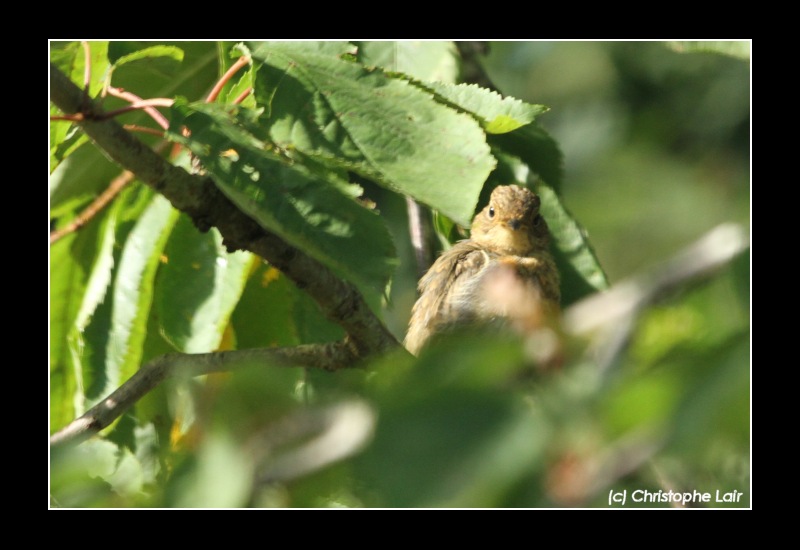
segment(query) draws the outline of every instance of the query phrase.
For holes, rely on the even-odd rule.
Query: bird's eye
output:
[[[537,215],[534,220],[533,222],[534,226],[538,226],[537,227],[541,224],[542,218],[542,216],[541,215]]]
[[[488,212],[488,216],[490,219],[494,217],[495,213],[495,210],[493,206],[490,206]]]

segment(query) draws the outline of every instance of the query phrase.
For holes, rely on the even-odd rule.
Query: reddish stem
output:
[[[50,245],[69,234],[76,231],[85,225],[105,207],[131,182],[136,178],[132,171],[125,170],[110,183],[108,187],[66,226],[50,233]],[[159,144],[153,149],[160,154],[170,144],[166,141]]]
[[[51,115],[50,118],[51,121],[64,121],[79,122],[85,119],[82,113],[76,113],[71,115]]]
[[[247,97],[252,93],[253,89],[251,86],[250,88],[248,88],[237,97],[233,102],[233,104],[240,104]]]
[[[242,56],[229,68],[215,85],[207,97],[205,102],[210,103],[215,101],[224,86],[233,76],[240,69],[249,63],[249,58]]]
[[[147,127],[137,125],[133,124],[126,124],[122,127],[129,131],[151,134],[156,136],[163,137],[164,133],[155,129]]]
[[[130,92],[128,92],[120,88],[109,86],[106,91],[111,95],[130,102],[134,105],[141,105],[145,100],[138,96]],[[144,111],[154,119],[160,126],[166,130],[169,126],[168,120],[159,112],[151,106],[143,107]],[[161,102],[169,102],[169,105],[159,105],[162,106],[170,106],[173,100],[165,99],[160,99]],[[146,100],[149,101],[155,101],[153,100]],[[112,112],[118,114],[118,112]]]
[[[110,203],[112,199],[118,195],[126,185],[133,181],[135,177],[133,173],[126,170],[111,182],[109,186],[85,209],[71,222],[66,226],[50,233],[50,245],[69,234],[78,230],[87,223],[99,212]]]
[[[107,120],[121,114],[140,109],[146,109],[154,107],[171,107],[174,100],[160,97],[153,99],[145,99],[139,102],[130,104],[125,107],[111,111],[107,111],[100,116],[97,120]],[[161,126],[166,130],[169,126],[168,122],[166,126]]]
[[[86,94],[88,95],[90,90],[91,76],[91,53],[89,45],[87,41],[82,41],[81,44],[83,48],[84,52],[85,63],[84,70],[84,89]]]

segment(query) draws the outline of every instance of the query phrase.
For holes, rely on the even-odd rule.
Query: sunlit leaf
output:
[[[232,312],[241,295],[252,258],[251,254],[241,251],[230,254],[225,249],[219,232],[215,230],[200,234],[187,216],[181,216],[173,229],[170,239],[161,256],[161,265],[154,295],[161,334],[179,350],[188,353],[210,352],[217,349]]]
[[[112,180],[121,173],[121,169],[94,147],[87,146],[79,148],[54,170],[50,177],[49,184],[51,217],[59,217],[63,215],[72,213],[76,206],[85,205],[106,189]]]
[[[159,45],[148,47],[123,55],[111,61],[115,69],[125,64],[135,61],[160,57],[164,57],[169,58],[177,62],[183,61],[184,55],[183,50],[175,46]]]
[[[128,378],[139,368],[148,315],[152,301],[154,279],[162,251],[178,213],[164,197],[157,195],[152,201],[128,236],[122,252],[114,282],[113,297],[113,308],[110,321],[110,334],[103,371],[94,373],[95,380],[87,397],[95,399],[102,398],[119,385],[121,381]]]
[[[549,110],[545,106],[530,104],[511,97],[503,97],[498,93],[481,87],[475,84],[448,84],[436,82],[420,84],[425,88],[434,92],[442,100],[472,114],[479,119],[487,133],[494,134],[505,134],[530,123],[539,115]]]
[[[356,43],[358,49],[357,58],[364,66],[377,66],[389,71],[403,73],[423,81],[436,81],[454,83],[458,73],[458,54],[454,43],[449,41],[365,41]]]
[[[674,50],[680,52],[710,52],[722,54],[749,60],[751,53],[751,44],[747,41],[671,41],[666,43]]]
[[[431,95],[403,79],[391,78],[379,70],[367,68],[331,55],[307,51],[308,47],[287,43],[268,43],[253,49],[254,57],[265,63],[259,72],[258,101],[267,108],[265,121],[271,140],[279,146],[358,173],[391,189],[400,191],[443,212],[460,223],[468,224],[481,187],[494,165],[483,131],[473,119],[436,102]]]
[[[377,214],[360,205],[341,190],[354,195],[354,186],[339,180],[335,173],[321,170],[313,172],[302,166],[289,164],[274,154],[237,119],[216,105],[178,103],[173,106],[173,125],[170,131],[170,138],[185,145],[202,160],[204,166],[213,174],[215,182],[232,201],[267,230],[274,232],[313,256],[350,280],[364,287],[382,291],[394,266],[394,248],[387,230]],[[191,129],[191,137],[184,137],[179,129],[183,124]]]

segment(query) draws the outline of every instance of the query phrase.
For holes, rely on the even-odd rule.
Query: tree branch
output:
[[[271,232],[265,230],[241,211],[217,188],[209,177],[190,174],[166,161],[113,120],[101,120],[105,113],[67,77],[51,63],[50,74],[50,100],[66,114],[82,113],[84,119],[78,123],[96,145],[123,167],[170,200],[173,206],[189,215],[200,230],[204,231],[213,226],[218,228],[229,250],[248,250],[260,256],[282,272],[316,301],[329,319],[343,327],[347,334],[347,345],[351,351],[353,360],[397,347],[399,343],[372,311],[354,286],[338,278],[325,266]]]
[[[745,230],[737,224],[725,223],[716,227],[669,259],[649,271],[619,282],[606,291],[590,295],[564,311],[563,326],[567,334],[578,337],[589,337],[591,342],[590,349],[595,356],[595,362],[599,371],[604,374],[616,363],[619,356],[627,347],[637,317],[644,308],[679,288],[685,288],[688,284],[702,281],[735,258],[749,247],[749,239]]]
[[[285,348],[255,349],[217,352],[204,354],[180,354],[176,353],[160,356],[145,364],[128,380],[114,392],[84,414],[51,436],[50,445],[54,447],[69,444],[77,444],[89,438],[108,426],[144,396],[165,380],[172,377],[192,377],[217,372],[228,371],[250,365],[303,366],[334,370],[353,365],[353,354],[345,341],[336,343],[303,345]]]

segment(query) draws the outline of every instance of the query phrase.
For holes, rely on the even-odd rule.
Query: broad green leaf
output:
[[[114,248],[118,214],[123,205],[123,201],[116,201],[106,216],[102,216],[100,220],[94,219],[91,223],[100,224],[100,237],[96,251],[96,255],[86,287],[82,297],[81,305],[74,322],[67,337],[68,346],[72,357],[73,373],[79,390],[75,396],[76,410],[82,412],[86,410],[83,377],[84,369],[82,365],[86,356],[89,352],[84,337],[84,333],[98,307],[105,300],[111,280],[114,263]]]
[[[241,295],[253,256],[246,252],[227,253],[222,242],[222,238],[216,228],[201,234],[186,215],[182,215],[173,229],[169,241],[164,250],[154,295],[161,334],[178,350],[187,353],[204,353],[217,349],[232,312]]]
[[[64,426],[75,417],[75,398],[78,387],[67,338],[73,327],[95,259],[97,242],[100,237],[100,224],[90,224],[81,231],[68,235],[51,246],[50,251],[50,405],[50,428],[52,432]]]
[[[400,72],[422,81],[437,81],[449,83],[454,83],[458,75],[458,53],[454,43],[449,41],[367,41],[356,43],[358,49],[357,58],[359,62],[366,66],[376,66],[392,72]]]
[[[504,134],[531,123],[537,116],[547,111],[547,106],[530,104],[511,97],[504,97],[498,93],[481,87],[475,84],[448,84],[436,82],[419,84],[425,88],[433,92],[442,100],[472,114],[478,118],[488,134]]]
[[[241,507],[246,505],[253,481],[253,466],[250,456],[242,452],[224,433],[216,433],[206,439],[196,455],[196,459],[172,476],[168,490],[168,504],[176,507],[189,508],[202,508],[211,507],[216,508]]]
[[[160,57],[169,58],[177,62],[182,62],[184,57],[184,53],[182,49],[175,46],[158,45],[144,48],[121,56],[113,60],[113,67],[114,69],[131,62],[144,59],[150,59]]]
[[[255,77],[257,73],[257,68],[252,65],[239,71],[243,73],[225,95],[220,95],[225,99],[221,103],[231,104],[249,89],[255,89]],[[238,104],[251,109],[256,107],[255,95],[253,92]]]
[[[353,186],[338,180],[333,172],[325,171],[313,172],[302,165],[291,165],[274,154],[237,119],[217,105],[191,104],[176,100],[169,138],[188,147],[198,157],[213,176],[216,184],[234,203],[266,229],[274,232],[327,265],[339,274],[361,286],[382,292],[394,267],[394,248],[387,230],[377,214],[358,204],[342,191],[347,188],[353,194]],[[184,137],[179,130],[184,125],[191,130],[191,137]]]
[[[556,142],[540,125],[533,123],[506,134],[488,136],[489,142],[492,146],[518,157],[526,163],[531,171],[535,173],[542,179],[557,190],[560,186],[563,173],[563,156]]]
[[[422,355],[411,370],[401,367],[401,373],[392,370],[399,358],[378,359],[372,382],[376,391],[372,398],[377,405],[380,415],[374,442],[352,462],[360,484],[370,489],[363,495],[370,505],[394,507],[428,506],[483,507],[502,505],[504,496],[542,460],[551,431],[549,424],[535,406],[525,406],[513,390],[523,361],[521,348],[517,342],[496,340],[482,335],[468,333],[449,336],[439,340]]]
[[[259,42],[248,42],[247,44],[251,52],[256,52],[256,50],[264,51],[277,45],[279,47],[287,47],[294,51],[301,53],[316,54],[332,57],[341,57],[343,58],[355,56],[358,50],[356,45],[352,43],[344,41],[313,41],[281,42],[261,41]],[[254,54],[254,58],[260,58],[260,55]]]
[[[157,194],[152,200],[126,239],[115,275],[109,339],[102,372],[92,373],[96,378],[91,388],[87,388],[87,397],[91,400],[101,399],[137,370],[141,358],[147,320],[152,300],[154,279],[162,251],[178,215],[166,199]]]
[[[667,43],[673,50],[680,52],[711,52],[740,58],[746,60],[750,60],[751,50],[751,44],[747,41],[671,41]]]
[[[88,136],[81,131],[79,127],[74,125],[68,121],[51,121],[50,131],[51,141],[50,174],[68,157],[84,144],[88,141]],[[56,107],[51,105],[50,115],[58,115],[59,111]]]
[[[566,306],[586,295],[608,287],[608,281],[586,235],[585,231],[563,205],[554,189],[541,181],[535,190],[541,199],[541,211],[548,224],[552,237],[551,245],[561,274],[562,306]]]
[[[233,313],[231,319],[235,332],[239,349],[266,347],[279,347],[300,344],[295,321],[292,317],[296,288],[280,271],[260,261],[247,281],[242,296]]]
[[[249,278],[241,299],[237,305],[231,319],[235,332],[239,349],[262,347],[274,347],[295,345],[303,343],[326,342],[338,340],[344,336],[341,328],[324,318],[319,308],[306,293],[300,290],[278,270],[262,262]]]
[[[62,394],[69,402],[69,413],[57,421],[53,420],[52,429],[59,428],[87,409],[86,396],[93,396],[105,388],[105,355],[109,340],[109,327],[113,299],[109,287],[113,266],[118,265],[119,255],[130,225],[129,219],[141,212],[143,199],[152,198],[152,192],[145,188],[129,187],[116,198],[114,203],[94,217],[89,223],[77,232],[65,237],[51,247],[52,272],[51,277],[51,309],[51,335],[53,339],[51,346],[51,390]],[[71,258],[66,258],[56,253],[62,250],[63,242],[70,242]],[[52,413],[58,411],[57,400],[53,399]],[[63,289],[64,277],[68,277],[69,285]],[[69,292],[68,296],[63,296],[61,292]]]
[[[379,70],[372,69],[329,55],[313,52],[291,43],[269,43],[253,49],[253,57],[264,62],[258,76],[257,99],[265,108],[270,139],[281,148],[296,151],[326,163],[356,172],[393,190],[402,192],[441,211],[463,225],[469,222],[482,185],[494,165],[483,131],[471,117],[436,102],[430,94],[403,79],[391,78]]]
[[[109,186],[112,180],[121,173],[120,167],[109,160],[96,147],[87,146],[79,148],[55,169],[49,178],[50,208],[50,217],[55,218],[72,214],[77,207],[84,206]]]
[[[114,71],[111,84],[132,92],[142,98],[171,97],[178,95],[195,99],[203,99],[219,77],[218,70],[219,59],[216,43],[207,41],[199,42],[176,42],[160,44],[159,46],[178,47],[183,51],[183,61],[179,63],[171,57],[152,57],[143,62],[129,63],[125,64]],[[152,42],[140,41],[114,41],[109,44],[109,57],[116,59],[155,46]],[[136,112],[124,114],[124,122],[137,123],[153,127],[151,119],[145,114]],[[139,138],[146,142],[151,137],[140,133]],[[109,104],[114,98],[108,98]]]
[[[111,279],[112,270],[114,265],[113,248],[115,241],[116,226],[118,214],[124,203],[117,200],[109,209],[108,215],[103,217],[102,222],[95,219],[93,223],[102,223],[100,231],[100,239],[98,243],[95,260],[75,323],[75,327],[80,333],[86,327],[95,309],[105,298]]]

